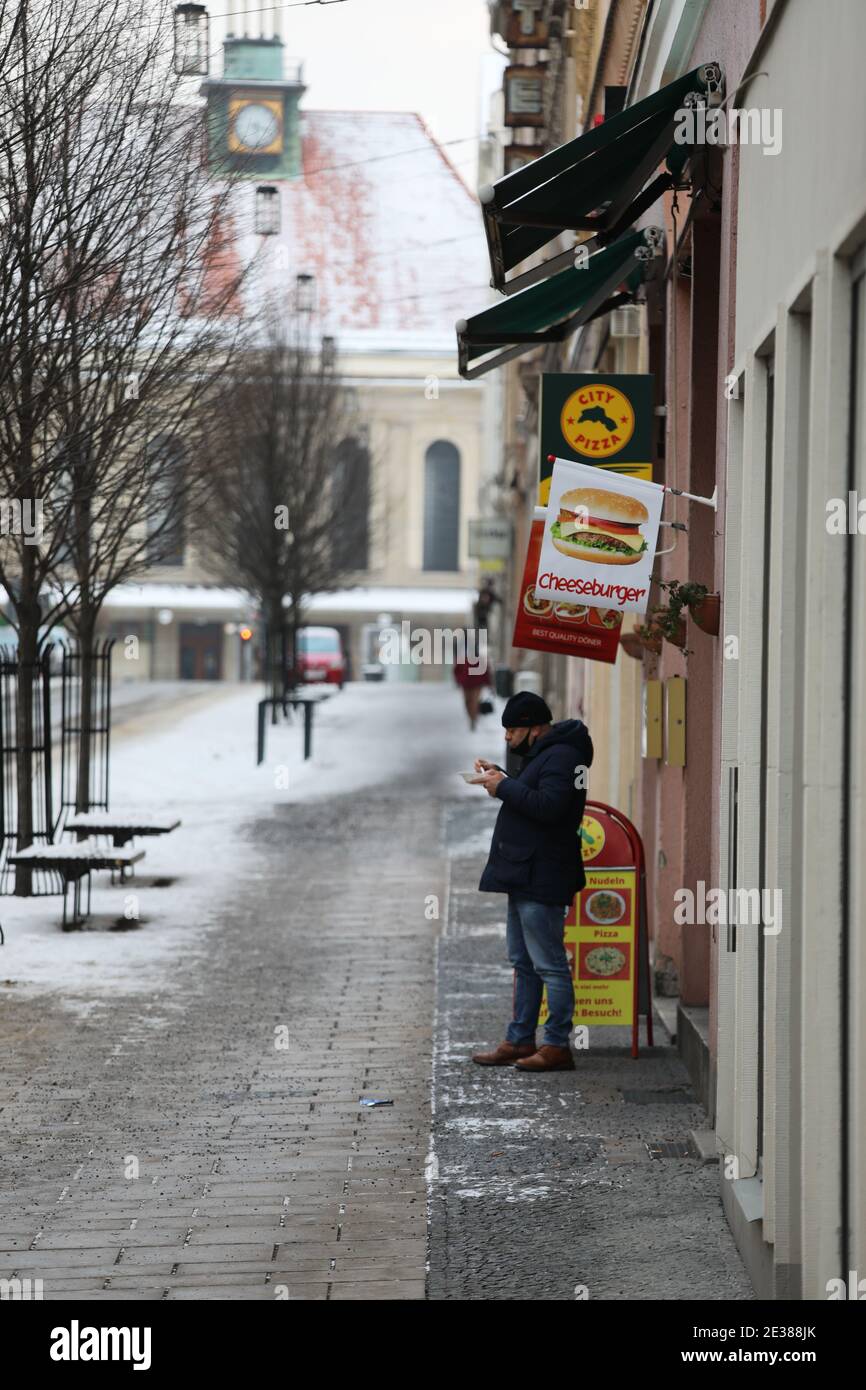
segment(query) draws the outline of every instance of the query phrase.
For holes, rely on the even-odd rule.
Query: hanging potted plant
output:
[[[652,619],[650,622],[636,627],[632,633],[626,634],[628,638],[635,639],[633,645],[639,646],[640,651],[634,651],[626,643],[624,638],[620,639],[629,655],[639,656],[645,651],[656,654],[660,653],[662,649],[662,634]]]
[[[668,598],[667,605],[654,611],[654,620],[661,629],[665,638],[681,648],[685,647],[685,625],[684,610],[687,609],[698,626],[710,635],[718,635],[720,619],[720,594],[710,595],[705,585],[692,581],[681,582],[674,579],[670,581],[658,581],[661,588],[667,591]]]
[[[697,626],[705,633],[712,636],[718,636],[720,631],[720,613],[721,597],[719,593],[705,593],[703,597],[694,602],[689,604],[690,614]]]
[[[653,610],[653,626],[663,639],[680,648],[685,649],[686,629],[685,619],[682,614],[682,610],[685,605],[675,598],[671,598],[667,606],[658,607]]]

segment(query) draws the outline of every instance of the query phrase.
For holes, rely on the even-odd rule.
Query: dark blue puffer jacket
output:
[[[503,803],[494,827],[490,855],[479,885],[481,891],[516,893],[547,904],[569,904],[585,883],[578,833],[586,800],[586,786],[574,787],[587,779],[578,776],[578,768],[592,765],[593,746],[586,726],[579,719],[560,722],[535,743],[518,776],[503,778],[495,793]]]

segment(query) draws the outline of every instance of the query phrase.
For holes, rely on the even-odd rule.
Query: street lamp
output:
[[[180,76],[207,75],[209,55],[209,18],[205,5],[185,3],[176,5],[174,11],[174,50],[173,67],[175,74]]]
[[[299,273],[296,277],[295,306],[297,312],[303,314],[312,314],[315,309],[316,290],[315,285],[315,277],[308,273]]]
[[[255,232],[261,235],[276,235],[280,229],[280,205],[278,188],[271,186],[260,186],[256,188],[255,207]]]

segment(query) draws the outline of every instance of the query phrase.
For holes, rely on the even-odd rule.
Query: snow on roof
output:
[[[463,588],[406,587],[402,588],[382,586],[342,590],[310,596],[303,605],[308,614],[368,613],[377,615],[384,612],[445,615],[470,613],[476,595],[474,590]],[[179,611],[228,610],[247,617],[255,606],[254,600],[239,590],[212,586],[153,583],[120,585],[108,594],[105,604],[106,609],[175,609]]]
[[[242,263],[257,262],[254,276],[243,293],[259,310],[267,303],[289,309],[297,274],[315,275],[321,332],[351,338],[354,346],[369,333],[371,349],[391,335],[406,335],[402,341],[440,346],[453,338],[454,322],[488,297],[489,271],[479,206],[419,116],[408,112],[302,112],[303,177],[271,183],[280,191],[280,233],[263,237],[254,232],[255,181],[244,182],[233,191],[231,212]]]
[[[465,615],[471,611],[477,592],[463,588],[393,588],[383,587],[358,588],[314,595],[305,601],[304,610],[311,613],[376,613],[412,614]]]

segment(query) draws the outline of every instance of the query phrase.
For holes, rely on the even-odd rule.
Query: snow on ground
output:
[[[303,725],[300,711],[292,724],[267,725],[266,761],[255,767],[256,707],[262,693],[259,685],[197,687],[185,710],[175,699],[150,706],[145,716],[122,725],[112,737],[111,810],[133,811],[149,818],[179,817],[183,825],[171,834],[136,842],[147,851],[132,880],[111,886],[107,871],[93,874],[92,916],[83,931],[61,932],[61,897],[0,898],[0,915],[7,943],[0,950],[0,987],[32,994],[50,994],[65,1006],[85,1014],[112,992],[154,994],[170,1002],[173,964],[208,950],[207,933],[218,927],[226,900],[246,876],[256,872],[255,849],[240,828],[253,819],[270,815],[276,806],[409,779],[424,757],[424,776],[436,796],[483,797],[481,788],[466,785],[457,774],[471,769],[474,756],[502,757],[502,741],[498,715],[483,718],[474,734],[467,729],[460,695],[451,684],[350,684],[316,707],[312,760],[302,762]],[[168,882],[166,886],[150,886],[154,878]]]

